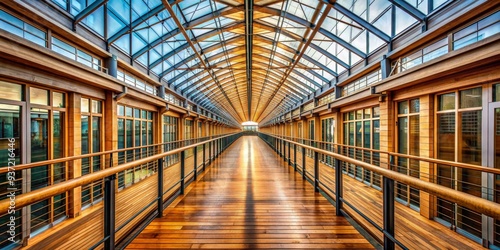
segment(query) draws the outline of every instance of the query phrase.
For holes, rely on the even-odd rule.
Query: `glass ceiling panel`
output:
[[[193,93],[201,91],[204,96],[208,95],[207,104],[213,105],[215,96],[223,98],[214,82],[214,77],[228,89],[237,89],[239,97],[234,93],[228,94],[230,100],[222,99],[214,102],[224,104],[235,103],[235,110],[224,110],[230,113],[246,112],[240,103],[246,104],[246,76],[247,59],[245,55],[245,43],[244,10],[242,2],[206,0],[194,1],[167,1],[172,5],[173,17],[164,5],[165,0],[109,0],[106,4],[98,7],[80,21],[101,36],[108,35],[107,39],[113,47],[130,56],[140,65],[151,65],[149,71],[167,80],[176,78],[174,85]],[[254,26],[252,67],[254,70],[252,107],[263,112],[273,103],[280,103],[283,107],[300,95],[292,91],[308,93],[331,80],[352,66],[364,60],[364,58],[419,21],[387,0],[338,0],[329,11],[319,30],[309,46],[304,46],[303,37],[315,28],[308,23],[316,24],[323,14],[328,3],[315,0],[290,0],[280,2],[270,1],[270,6],[263,5],[254,8]],[[63,0],[50,0],[73,15],[79,13],[96,0],[70,1],[68,7]],[[443,5],[447,0],[404,0],[425,14]],[[280,93],[271,98],[269,93],[274,93],[283,80],[283,76],[290,71],[289,78],[284,80],[288,88],[279,90],[291,96],[283,103]],[[181,32],[175,21],[185,24],[187,35]],[[354,22],[352,15],[356,15],[370,24]],[[204,65],[214,67],[215,76],[210,76],[208,72],[213,69],[202,69]],[[198,83],[200,88],[190,87]],[[266,99],[259,102],[260,95]],[[223,13],[216,16],[211,13]],[[217,31],[227,30],[222,33]]]

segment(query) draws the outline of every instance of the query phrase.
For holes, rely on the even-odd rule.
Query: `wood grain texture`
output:
[[[372,245],[342,217],[335,217],[334,207],[321,195],[314,192],[312,186],[286,166],[266,144],[255,136],[246,136],[236,142],[215,161],[209,170],[196,182],[189,187],[186,195],[177,199],[172,206],[165,210],[163,218],[155,220],[129,245],[127,249],[202,248],[222,249],[287,248],[314,248],[331,249],[342,248],[373,249]]]

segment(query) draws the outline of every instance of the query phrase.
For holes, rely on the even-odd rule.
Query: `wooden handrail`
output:
[[[15,204],[16,210],[18,209],[35,203],[70,190],[102,179],[137,166],[151,162],[167,156],[179,153],[185,150],[187,150],[209,142],[234,135],[239,133],[234,133],[223,136],[217,138],[183,147],[159,154],[151,156],[138,160],[102,170],[92,173],[73,179],[72,179],[26,193],[15,196]],[[0,201],[0,215],[5,214],[8,212],[10,204],[10,199],[5,199]]]
[[[413,187],[420,190],[427,192],[432,195],[438,196],[460,205],[494,218],[500,220],[500,204],[466,193],[433,183],[429,182],[394,171],[377,166],[342,155],[291,141],[284,139],[285,141],[319,153],[331,156],[345,162],[351,163],[369,170],[396,181]]]
[[[148,145],[119,149],[105,151],[75,156],[71,156],[50,160],[41,161],[32,163],[22,164],[15,166],[15,171],[33,168],[35,167],[49,165],[66,162],[80,159],[87,158],[115,153],[123,152],[133,150],[152,147],[157,147],[194,140],[209,139],[216,136],[207,136],[205,137],[197,138],[174,141]],[[0,174],[9,172],[9,167],[0,167]],[[217,135],[222,137],[228,135],[236,134],[237,133]],[[220,138],[219,136],[215,138]]]
[[[314,140],[302,138],[297,138],[285,136],[282,136],[260,132],[259,133],[290,141],[292,141],[285,138],[290,138],[300,140],[305,140],[318,143],[325,144],[330,144],[333,146],[337,146],[356,149],[357,150],[361,150],[370,152],[375,153],[379,153],[405,158],[417,160],[437,164],[444,165],[466,169],[474,170],[494,174],[500,174],[500,169],[483,166],[469,164],[465,163],[455,162],[444,160],[432,158],[428,158],[419,156],[408,155],[399,153],[379,150],[360,147],[349,145],[335,143],[329,142],[325,142]]]

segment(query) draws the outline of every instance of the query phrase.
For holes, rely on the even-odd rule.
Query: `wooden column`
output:
[[[185,127],[186,115],[182,115],[179,117],[178,132],[178,140],[184,140],[185,138]]]
[[[76,93],[68,93],[68,156],[74,156],[81,155],[81,95]],[[70,191],[68,195],[68,216],[71,218],[79,216],[81,209],[81,187],[77,187]],[[81,176],[81,160],[75,160],[69,162],[68,169],[68,178],[73,179]]]
[[[420,97],[420,125],[420,156],[430,158],[434,158],[434,128],[433,130],[434,118],[433,114],[434,106],[434,102],[433,95],[428,95]],[[420,214],[429,219],[435,217],[435,210],[436,198],[423,191],[420,191]],[[420,179],[427,181],[432,182],[430,176],[434,176],[434,165],[427,162],[420,162]]]
[[[384,99],[383,97],[380,103],[380,150],[383,151],[394,152],[394,123],[395,125],[394,114],[393,103],[390,91]],[[380,166],[384,168],[389,168],[389,157],[385,154],[380,154]]]
[[[199,118],[195,118],[193,121],[194,125],[193,123],[193,127],[194,131],[193,136],[194,134],[193,138],[196,139],[201,137],[201,135],[198,135],[199,128],[198,124],[199,120]]]
[[[320,141],[321,139],[321,122],[320,118],[318,114],[313,114],[314,118],[314,140]],[[320,145],[315,145],[318,146]]]
[[[208,129],[209,124],[207,120],[204,120],[202,123],[203,128],[202,129],[202,137],[206,137],[209,136]]]
[[[104,114],[104,121],[105,141],[104,150],[114,150],[118,148],[117,144],[118,142],[118,128],[117,121],[118,123],[117,112],[117,102],[114,98],[114,93],[110,91],[107,91],[106,94]],[[113,154],[113,166],[118,165],[118,154]],[[112,167],[108,165],[110,161],[108,155],[105,160],[105,167],[107,168]]]

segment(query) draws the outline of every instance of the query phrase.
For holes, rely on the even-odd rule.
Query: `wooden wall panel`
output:
[[[118,241],[124,237],[134,226],[145,218],[152,210],[156,209],[156,204],[154,204],[137,216],[134,215],[137,213],[150,203],[156,199],[158,193],[157,186],[157,174],[154,174],[133,185],[118,192],[116,196],[116,229],[117,229],[130,218],[134,218],[134,220],[128,223],[124,228],[117,232],[116,239]]]
[[[52,228],[44,232],[40,235],[29,241],[29,245],[25,249],[87,249],[89,248],[98,242],[103,238],[103,215],[102,202],[93,208],[88,208],[88,211],[84,211],[82,216],[70,219],[60,223],[57,227]]]

